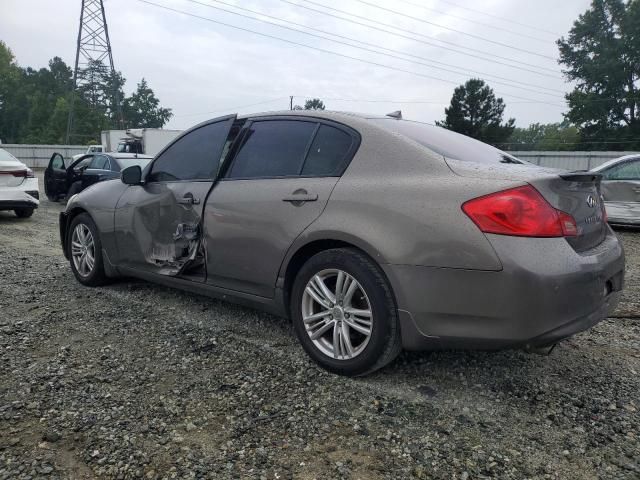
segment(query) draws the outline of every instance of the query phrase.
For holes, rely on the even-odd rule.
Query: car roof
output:
[[[153,159],[153,156],[131,153],[122,153],[106,152],[108,153],[103,153],[117,160],[118,159],[131,159],[135,158],[140,159]]]
[[[640,154],[633,154],[627,155],[609,160],[602,164],[598,166],[591,169],[591,171],[597,172],[605,169],[620,162],[624,162],[624,161],[636,159],[640,159]]]

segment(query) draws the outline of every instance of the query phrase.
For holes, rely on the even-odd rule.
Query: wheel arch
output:
[[[371,246],[357,239],[331,235],[325,236],[317,236],[291,248],[284,260],[279,275],[278,284],[282,290],[283,308],[290,319],[290,301],[293,284],[298,273],[307,260],[319,253],[326,250],[337,248],[348,248],[356,250],[365,255],[379,268],[391,291],[394,302],[397,306],[396,296],[391,282],[381,265],[381,255]]]

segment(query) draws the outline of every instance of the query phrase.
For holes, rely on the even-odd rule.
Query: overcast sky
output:
[[[507,103],[506,115],[515,118],[519,127],[534,122],[560,122],[565,109],[564,94],[571,86],[563,81],[555,42],[589,6],[590,0],[483,0],[244,0],[147,0],[153,3],[263,34],[259,35],[134,0],[104,0],[116,69],[127,79],[126,92],[131,92],[142,77],[146,78],[164,106],[172,108],[175,115],[167,127],[182,128],[225,113],[245,113],[289,108],[289,95],[295,95],[294,103],[303,104],[306,96],[323,98],[328,109],[380,113],[401,109],[405,118],[432,122],[442,118],[455,86],[472,77],[484,78]],[[21,66],[43,67],[55,55],[73,66],[81,0],[0,0],[0,38],[10,46]],[[334,39],[340,44],[206,6],[213,6],[256,18],[259,14],[235,9],[229,5],[269,15],[261,19]],[[324,15],[320,11],[354,20],[348,21]],[[288,43],[276,37],[324,51]],[[354,23],[374,25],[378,30]],[[342,43],[357,44],[359,49]],[[304,30],[303,25],[317,30]]]

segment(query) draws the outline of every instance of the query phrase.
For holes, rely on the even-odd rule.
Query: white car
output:
[[[18,217],[23,218],[30,217],[39,205],[39,192],[38,181],[33,171],[8,152],[0,148],[0,210],[13,210]]]
[[[640,154],[625,156],[611,160],[590,170],[602,174],[601,189],[606,208],[609,223],[615,225],[640,226]]]

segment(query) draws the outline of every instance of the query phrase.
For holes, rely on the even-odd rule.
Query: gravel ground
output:
[[[404,354],[386,369],[363,379],[335,377],[314,366],[299,346],[287,321],[241,307],[137,281],[124,280],[96,290],[77,284],[59,248],[57,216],[62,206],[45,201],[31,219],[21,220],[0,211],[0,478],[256,478],[465,479],[486,478],[639,479],[640,470],[640,232],[620,231],[628,257],[626,294],[615,316],[559,345],[549,357],[519,352],[447,352]]]

